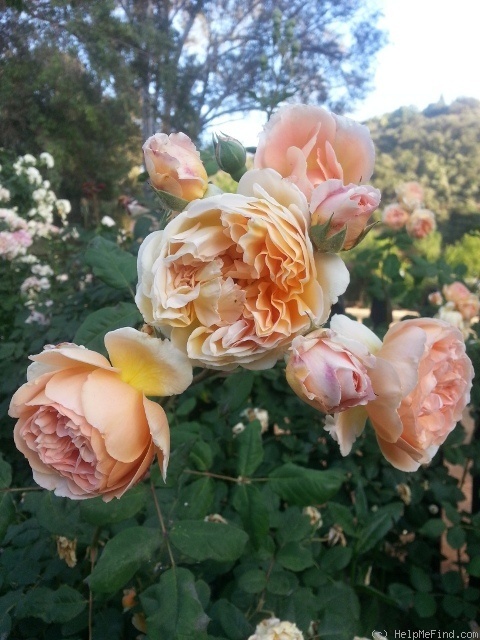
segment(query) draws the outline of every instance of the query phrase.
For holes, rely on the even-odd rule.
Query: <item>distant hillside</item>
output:
[[[441,230],[447,242],[452,242],[473,228],[480,228],[480,101],[470,98],[461,98],[447,106],[443,101],[430,105],[422,113],[413,108],[402,108],[392,113],[367,121],[377,150],[376,169],[371,183],[382,190],[382,203],[386,205],[395,198],[395,187],[405,181],[416,180],[425,187],[425,205],[437,213]]]

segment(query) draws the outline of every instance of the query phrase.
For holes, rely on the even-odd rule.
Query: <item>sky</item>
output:
[[[480,1],[474,0],[378,0],[378,5],[384,16],[379,24],[387,33],[388,43],[377,55],[371,94],[348,115],[359,121],[392,112],[402,106],[414,106],[421,110],[443,97],[447,104],[462,96],[480,99]],[[264,116],[253,115],[244,122],[241,142],[247,146],[257,144],[258,136],[265,121]],[[222,124],[221,131],[239,138],[239,124],[237,116],[236,121]]]

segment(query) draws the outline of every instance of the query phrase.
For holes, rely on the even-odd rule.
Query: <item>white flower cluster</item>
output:
[[[247,640],[304,640],[304,637],[302,633],[295,624],[287,621],[281,621],[277,618],[273,617],[260,622],[257,626],[254,634]]]
[[[29,220],[29,230],[33,236],[48,238],[53,234],[58,233],[59,229],[53,224],[55,211],[58,214],[64,224],[71,209],[70,201],[63,199],[57,199],[49,180],[44,180],[37,166],[44,166],[50,170],[54,165],[54,159],[48,152],[42,152],[37,160],[33,155],[29,154],[19,157],[12,166],[17,176],[26,176],[29,184],[35,187],[31,195],[33,202],[33,206],[27,213]]]

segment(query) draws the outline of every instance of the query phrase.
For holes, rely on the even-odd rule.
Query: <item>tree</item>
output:
[[[182,129],[197,141],[205,127],[220,115],[255,110],[271,113],[280,102],[292,99],[324,104],[340,112],[364,96],[367,89],[373,57],[383,43],[382,35],[377,26],[378,14],[367,3],[350,0],[97,0],[90,1],[40,0],[34,3],[24,3],[21,15],[12,9],[4,10],[2,25],[30,26],[30,44],[53,41],[58,48],[76,55],[102,86],[105,94],[125,97],[130,105],[137,98],[136,115],[141,118],[143,140],[160,128],[166,132]]]

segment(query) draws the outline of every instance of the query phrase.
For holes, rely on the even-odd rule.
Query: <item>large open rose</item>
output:
[[[30,358],[35,362],[28,368],[27,381],[13,396],[8,414],[18,419],[14,431],[15,444],[31,465],[35,481],[44,488],[55,491],[56,495],[77,499],[101,496],[106,501],[119,496],[143,478],[156,453],[165,478],[169,454],[169,429],[165,412],[159,404],[147,399],[145,395],[172,395],[184,391],[192,380],[192,369],[186,357],[167,341],[162,341],[129,328],[107,333],[105,343],[113,365],[101,354],[73,344],[66,343],[46,349],[41,353]]]
[[[344,184],[354,183],[358,184],[367,182],[373,173],[375,155],[374,146],[368,128],[348,118],[331,113],[321,107],[298,104],[281,107],[269,120],[259,138],[259,142],[254,159],[254,166],[259,169],[269,167],[275,169],[284,177],[289,177],[309,199],[314,187],[331,178],[342,180]]]
[[[159,328],[198,365],[225,370],[241,365],[247,368],[260,369],[271,367],[289,345],[295,336],[306,331],[312,323],[323,323],[327,318],[332,304],[347,287],[349,276],[343,261],[336,255],[314,254],[308,231],[310,215],[305,197],[297,188],[273,170],[247,172],[240,181],[237,194],[223,194],[192,203],[161,231],[155,232],[146,238],[139,251],[139,280],[136,302],[146,321]]]

